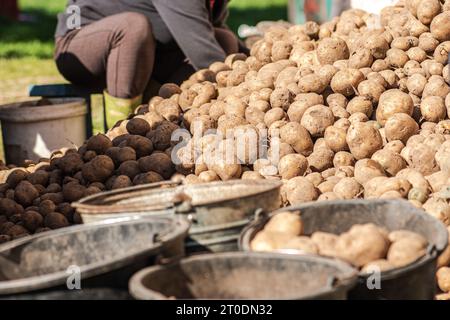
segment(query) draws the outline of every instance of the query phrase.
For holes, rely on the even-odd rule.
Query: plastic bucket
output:
[[[243,230],[239,243],[240,248],[245,251],[250,251],[250,242],[272,216],[282,211],[295,211],[300,210],[304,227],[304,233],[308,235],[318,231],[340,234],[346,231],[356,224],[374,223],[391,231],[404,229],[419,233],[427,239],[430,245],[426,255],[410,265],[381,273],[380,289],[369,289],[368,282],[368,275],[360,274],[358,284],[350,293],[350,298],[355,299],[433,299],[435,295],[436,285],[435,275],[437,258],[447,245],[448,237],[446,228],[441,222],[405,201],[391,200],[352,200],[348,201],[333,201],[310,203],[284,208],[269,215],[256,220]]]
[[[0,296],[34,292],[51,289],[69,289],[69,281],[76,288],[76,280],[79,279],[82,288],[97,287],[126,288],[130,276],[138,270],[159,261],[169,258],[184,256],[184,241],[190,224],[186,220],[178,218],[159,218],[147,219],[140,219],[130,219],[108,223],[104,222],[87,225],[82,225],[65,228],[16,240],[0,246]]]
[[[86,139],[86,122],[87,108],[85,100],[80,98],[69,98],[65,99],[49,99],[17,103],[0,106],[0,118],[2,127],[5,155],[7,163],[19,165],[23,165],[25,160],[30,160],[37,161],[41,158],[46,158],[50,157],[52,151],[67,147],[81,146]]]
[[[340,299],[346,299],[348,290],[356,284],[357,278],[357,271],[344,262],[315,256],[302,256],[261,253],[235,252],[231,253],[208,254],[189,257],[165,266],[160,266],[143,269],[132,277],[129,284],[129,291],[134,298],[143,300],[178,299]]]

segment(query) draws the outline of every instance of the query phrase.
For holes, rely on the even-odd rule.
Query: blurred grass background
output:
[[[52,60],[53,50],[53,36],[56,24],[56,15],[64,9],[67,0],[18,0],[21,11],[21,22],[11,21],[0,17],[0,104],[15,101],[26,99],[28,92],[28,85],[33,84],[44,84],[65,82],[59,74]],[[278,20],[287,18],[287,0],[231,0],[230,5],[230,15],[228,24],[235,32],[241,24],[254,25],[261,20]]]

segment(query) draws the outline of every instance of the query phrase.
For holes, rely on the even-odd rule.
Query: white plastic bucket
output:
[[[80,98],[66,98],[64,99],[49,99],[17,103],[0,106],[0,117],[3,135],[5,157],[8,164],[23,165],[24,160],[28,160],[37,161],[41,158],[48,158],[52,151],[60,149],[60,148],[81,146],[86,139],[86,119],[87,109],[85,100]]]

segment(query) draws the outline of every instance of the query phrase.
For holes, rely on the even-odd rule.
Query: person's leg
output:
[[[155,44],[150,25],[145,16],[137,13],[128,12],[108,17],[69,34],[57,42],[56,61],[60,72],[70,81],[74,83],[87,86],[96,85],[100,82],[106,83],[108,93],[114,97],[123,98],[133,98],[142,94],[152,72],[154,61]]]

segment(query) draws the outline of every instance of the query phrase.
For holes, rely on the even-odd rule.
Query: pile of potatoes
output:
[[[286,252],[300,254],[312,254],[341,259],[351,264],[363,273],[384,272],[390,270],[407,266],[425,256],[429,243],[424,237],[417,233],[407,230],[396,230],[390,232],[383,228],[370,223],[366,224],[355,224],[347,231],[338,235],[326,232],[316,231],[309,235],[304,234],[304,224],[302,220],[300,211],[286,211],[274,215],[254,237],[250,243],[250,250],[260,252]],[[448,265],[450,261],[450,247],[438,258],[437,283],[442,292],[436,298],[444,300],[450,298],[450,269]]]

